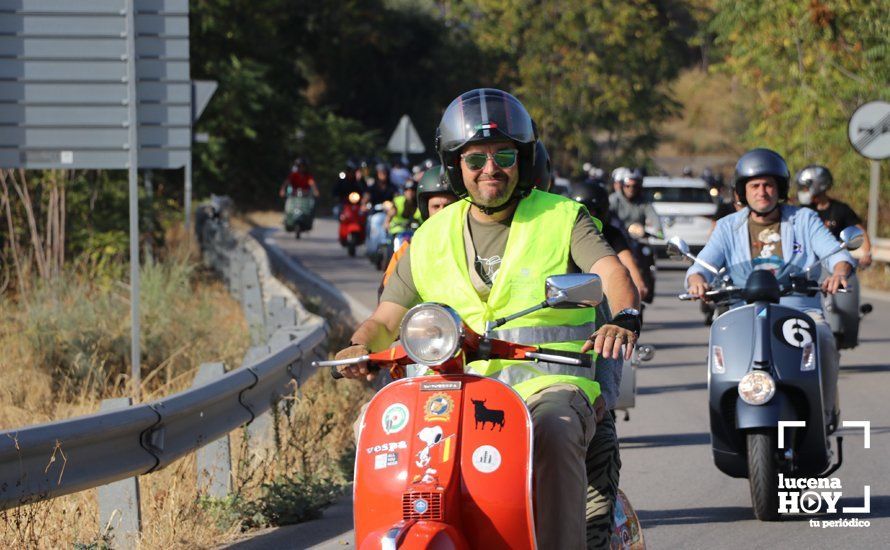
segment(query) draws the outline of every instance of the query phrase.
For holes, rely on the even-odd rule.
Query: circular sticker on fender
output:
[[[803,348],[805,345],[813,342],[813,337],[812,330],[807,322],[803,319],[790,317],[777,322],[775,333],[783,342],[792,347]]]
[[[407,425],[409,418],[409,410],[404,404],[396,403],[387,407],[382,415],[381,422],[383,429],[386,434],[392,434],[400,432]]]
[[[472,463],[475,469],[482,473],[491,473],[497,470],[501,464],[501,454],[495,447],[488,445],[484,445],[477,448],[472,455]]]

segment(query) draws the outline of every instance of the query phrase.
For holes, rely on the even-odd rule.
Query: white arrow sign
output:
[[[387,146],[387,150],[394,153],[401,153],[404,157],[409,153],[420,154],[424,153],[426,149],[408,115],[403,115],[388,142]]]

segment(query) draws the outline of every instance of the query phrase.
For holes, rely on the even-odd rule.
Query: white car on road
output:
[[[664,239],[653,239],[649,242],[660,251],[664,250],[666,241],[675,235],[682,237],[694,251],[701,249],[708,240],[717,206],[712,197],[707,182],[700,178],[680,177],[659,177],[644,177],[642,193],[645,199],[651,202],[662,223],[664,231]]]

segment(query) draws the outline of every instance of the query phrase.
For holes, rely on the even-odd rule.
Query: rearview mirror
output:
[[[848,250],[855,250],[862,246],[864,242],[864,232],[859,227],[853,226],[849,226],[842,230],[840,234],[840,238]]]
[[[666,251],[669,257],[674,260],[688,260],[689,248],[686,242],[681,237],[674,235],[676,236],[671,237],[666,246]]]
[[[602,301],[603,297],[602,285],[600,277],[594,274],[584,273],[551,276],[545,280],[545,294],[548,306],[555,308],[576,308],[595,307]]]

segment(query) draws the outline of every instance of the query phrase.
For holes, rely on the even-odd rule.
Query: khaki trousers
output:
[[[534,428],[534,443],[533,464],[535,480],[536,506],[535,514],[537,543],[542,550],[555,549],[582,549],[586,547],[587,530],[585,507],[587,499],[587,469],[585,463],[589,444],[597,429],[593,407],[584,392],[572,385],[556,385],[547,388],[529,397],[527,401]]]

